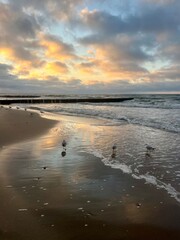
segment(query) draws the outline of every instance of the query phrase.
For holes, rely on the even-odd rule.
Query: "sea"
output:
[[[62,95],[57,97],[64,98],[82,98],[87,97],[91,98],[124,97],[133,98],[133,100],[111,103],[77,103],[71,104],[67,103],[47,104],[23,104],[19,106],[46,112],[50,114],[63,115],[74,117],[88,118],[92,123],[94,119],[99,120],[95,127],[91,128],[91,134],[89,133],[90,129],[86,130],[88,135],[91,140],[87,144],[87,139],[81,142],[82,146],[77,148],[79,151],[88,153],[97,157],[108,167],[116,169],[128,175],[137,180],[142,181],[146,184],[150,184],[159,189],[163,189],[171,197],[180,203],[180,94],[137,94],[133,95],[91,95],[87,96],[67,95]],[[152,146],[156,150],[148,152],[146,148],[147,145]],[[116,145],[115,157],[112,157],[112,146]],[[71,131],[75,131],[72,124]]]

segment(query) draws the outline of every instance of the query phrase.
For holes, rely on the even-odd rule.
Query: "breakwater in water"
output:
[[[40,104],[60,103],[81,103],[85,102],[94,103],[98,103],[115,102],[121,102],[129,100],[133,100],[133,98],[68,98],[64,99],[58,98],[26,98],[20,99],[22,98],[17,98],[15,99],[2,99],[0,100],[0,104],[5,105],[15,104],[19,103],[31,104]]]

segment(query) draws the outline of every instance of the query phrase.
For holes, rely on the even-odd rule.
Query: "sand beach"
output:
[[[39,117],[41,116],[37,112],[27,111],[27,109],[21,109],[21,110],[17,107],[12,108],[2,106],[1,108],[0,106],[0,131],[1,135],[0,140],[0,147],[13,143],[35,137],[43,133],[53,126],[54,123],[55,125],[55,121],[49,120],[45,118]]]
[[[180,203],[164,188],[157,189],[153,184],[147,184],[145,179],[139,180],[128,174],[128,169],[121,170],[105,163],[95,151],[94,145],[100,149],[104,149],[102,155],[111,156],[113,137],[118,132],[119,145],[117,147],[117,157],[123,158],[123,150],[130,143],[131,154],[136,154],[137,148],[148,168],[148,159],[145,159],[144,150],[139,148],[138,143],[148,130],[141,129],[141,135],[139,126],[109,126],[102,120],[68,116],[57,116],[56,121],[41,117],[38,113],[22,110],[0,108],[0,143],[1,147],[0,152],[0,239],[5,240],[47,240],[72,240],[85,240],[95,239],[100,240],[143,239],[180,239]],[[67,142],[66,150],[61,146],[64,138]],[[153,137],[157,139],[156,130]],[[136,140],[136,145],[130,142]]]

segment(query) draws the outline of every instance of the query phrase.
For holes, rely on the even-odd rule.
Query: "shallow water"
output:
[[[118,169],[130,175],[134,178],[141,180],[142,179],[147,183],[153,184],[156,188],[165,189],[170,196],[175,198],[180,203],[180,133],[180,95],[135,95],[133,101],[126,101],[121,103],[97,104],[45,104],[25,106],[48,111],[50,115],[55,113],[60,116],[62,114],[69,115],[71,119],[76,118],[76,116],[82,116],[91,120],[96,119],[97,123],[92,126],[87,128],[87,123],[78,125],[76,122],[65,127],[75,134],[74,146],[76,144],[76,137],[82,144],[76,148],[80,151],[90,153],[100,158],[106,166]],[[113,144],[117,144],[116,158],[112,161],[111,157]],[[146,144],[156,148],[154,152],[146,154]],[[98,122],[97,119],[102,120]]]

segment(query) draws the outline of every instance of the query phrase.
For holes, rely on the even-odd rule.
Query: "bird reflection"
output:
[[[61,153],[62,157],[65,157],[66,155],[66,151],[63,150]]]

